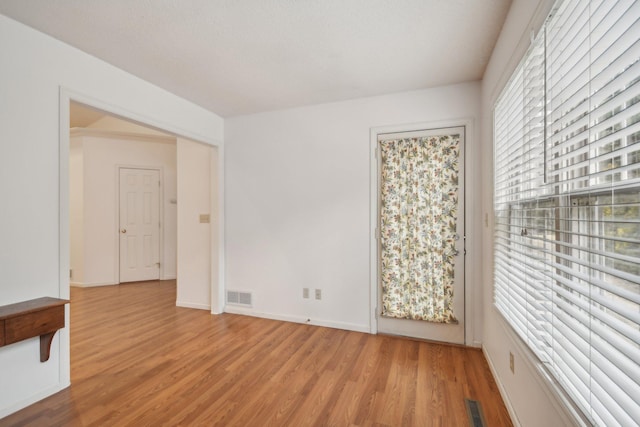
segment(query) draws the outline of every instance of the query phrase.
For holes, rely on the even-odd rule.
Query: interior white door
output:
[[[160,249],[160,218],[159,203],[160,181],[158,170],[148,169],[120,168],[119,173],[119,201],[120,271],[119,278],[121,283],[127,282],[159,279],[160,266],[159,261]]]
[[[419,138],[433,136],[459,136],[458,177],[457,210],[455,216],[455,238],[453,256],[448,259],[453,262],[453,315],[456,321],[452,323],[438,323],[430,321],[391,317],[383,315],[383,286],[381,242],[382,238],[378,238],[378,303],[377,320],[378,332],[444,342],[460,344],[465,344],[465,312],[464,243],[465,237],[464,222],[464,154],[465,128],[460,126],[455,128],[433,129],[421,131],[403,132],[391,134],[379,134],[378,139],[378,149],[380,153],[380,142],[385,141],[409,138]],[[381,208],[384,202],[381,189],[382,181],[382,155],[378,155],[378,193],[380,202],[378,208],[378,226],[382,228],[381,219]],[[451,217],[447,223],[448,228],[452,226]],[[429,251],[427,247],[422,251]]]

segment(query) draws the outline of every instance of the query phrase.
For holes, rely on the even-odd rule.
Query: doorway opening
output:
[[[191,145],[206,146],[207,150],[211,174],[201,179],[210,184],[209,188],[210,192],[209,203],[201,213],[207,213],[207,228],[200,231],[209,234],[208,246],[202,255],[208,268],[206,282],[196,284],[207,289],[206,300],[198,304],[187,301],[183,304],[176,300],[176,305],[204,309],[216,314],[223,312],[223,291],[222,250],[223,235],[222,178],[223,174],[222,147],[220,141],[199,137],[170,124],[166,124],[66,89],[62,87],[60,91],[59,178],[59,214],[59,263],[60,269],[59,280],[61,297],[69,299],[73,272],[71,268],[71,242],[70,223],[74,219],[70,204],[70,186],[82,181],[71,179],[71,164],[74,160],[71,155],[71,110],[78,105],[89,111],[95,121],[106,115],[128,122],[126,128],[119,131],[126,133],[138,133],[140,126],[146,127],[161,138],[158,134],[169,135],[175,148],[179,140],[186,143],[187,149]],[[67,358],[70,352],[63,352],[60,361],[61,381],[68,384],[70,380],[70,362]],[[110,174],[110,180],[115,186],[119,166],[134,167],[149,166],[128,161],[113,168]],[[71,320],[69,326],[60,335],[60,346],[70,348],[70,332],[73,328]],[[178,193],[176,189],[175,197],[165,197],[162,202],[178,206]],[[105,268],[115,275],[118,270],[115,261]],[[119,244],[114,244],[107,248],[112,255],[119,248]],[[108,231],[119,237],[118,223]],[[175,275],[179,280],[179,276],[176,263]],[[116,217],[116,207],[110,211]],[[67,306],[66,315],[69,320],[69,307]],[[177,248],[177,243],[174,247],[174,259]],[[112,200],[117,200],[114,192]],[[188,288],[191,283],[183,283]],[[150,136],[137,136],[144,139]],[[165,278],[169,273],[165,270]],[[194,139],[188,139],[183,134]],[[164,217],[161,222],[168,219]]]
[[[171,280],[177,278],[176,255],[177,218],[176,209],[177,192],[176,137],[72,102],[70,106],[69,190],[70,228],[70,280],[72,286],[83,287],[99,286],[147,280]]]

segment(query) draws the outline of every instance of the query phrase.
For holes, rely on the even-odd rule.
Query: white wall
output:
[[[79,165],[70,161],[70,174],[75,176],[75,167],[82,167],[83,195],[73,190],[78,184],[71,179],[70,203],[71,211],[77,210],[76,199],[82,199],[83,222],[80,230],[71,223],[71,267],[73,271],[71,282],[77,286],[94,286],[119,284],[119,271],[118,198],[117,171],[119,167],[147,167],[159,169],[162,183],[161,216],[163,227],[161,255],[161,280],[176,279],[176,205],[170,202],[177,199],[176,178],[176,148],[175,137],[162,136],[158,132],[147,136],[88,128],[72,130],[70,158],[75,159],[80,154],[83,162]],[[73,239],[77,235],[81,235],[81,239]]]
[[[482,190],[483,212],[488,215],[489,223],[483,229],[482,248],[484,316],[484,335],[483,348],[516,425],[529,426],[549,426],[572,425],[573,421],[554,394],[554,390],[549,387],[521,341],[504,321],[493,305],[493,202],[493,149],[492,112],[495,101],[529,45],[531,30],[538,31],[552,4],[552,0],[527,1],[523,0],[515,0],[512,6],[482,82],[482,156]],[[511,373],[509,367],[509,351],[515,355],[515,373]]]
[[[370,202],[369,197],[370,129],[374,127],[465,118],[479,118],[480,83],[469,83],[420,91],[277,111],[228,119],[225,123],[226,289],[253,292],[254,304],[251,310],[228,305],[226,311],[304,322],[311,318],[311,323],[368,332],[370,328],[370,307],[369,224]],[[480,191],[477,162],[469,160],[467,177],[468,233],[470,246],[480,244],[473,230],[479,230],[479,199],[474,199]],[[470,251],[467,286],[478,287],[479,267]],[[478,305],[475,318],[469,320],[475,328],[469,342],[480,342],[481,325]],[[477,134],[468,137],[467,159],[478,159]],[[322,300],[302,299],[303,287],[322,289]]]
[[[80,283],[84,283],[84,176],[83,147],[81,138],[71,138],[70,142],[69,157],[69,189],[70,196],[69,211],[70,233],[70,267],[73,271],[70,277],[71,282]]]
[[[216,227],[215,214],[211,209],[212,171],[211,159],[214,148],[183,138],[177,138],[177,157],[178,173],[177,182],[179,198],[177,208],[178,237],[177,244],[178,273],[177,290],[177,305],[190,308],[211,309],[212,254],[211,247],[212,227]],[[200,222],[200,215],[210,215],[209,222]]]
[[[41,33],[0,15],[0,156],[0,193],[2,197],[0,216],[0,305],[46,296],[68,298],[69,243],[68,168],[68,144],[62,136],[68,122],[68,106],[61,106],[61,100],[68,96],[81,102],[200,141],[221,144],[223,133],[223,120],[218,116],[172,94]],[[0,348],[0,418],[14,411],[67,386],[69,382],[69,335],[66,327],[54,338],[49,362],[39,362],[39,342],[37,338]],[[59,176],[63,179],[64,187],[60,187]]]

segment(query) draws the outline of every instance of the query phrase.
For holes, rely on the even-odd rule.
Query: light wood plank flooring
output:
[[[213,317],[207,311],[175,307],[176,291],[174,280],[92,288],[71,288],[71,387],[0,421],[1,426],[157,426],[161,425],[286,426],[469,426],[463,398],[475,399],[481,403],[488,426],[511,426],[509,417],[481,351],[471,349],[228,314]]]

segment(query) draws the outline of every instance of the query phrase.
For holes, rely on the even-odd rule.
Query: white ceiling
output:
[[[512,0],[28,0],[0,0],[0,13],[48,34],[225,117],[291,107],[399,92],[481,79]]]

